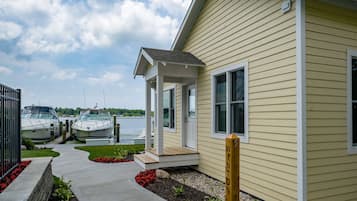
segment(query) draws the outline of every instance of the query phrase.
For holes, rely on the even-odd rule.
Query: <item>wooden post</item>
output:
[[[116,126],[117,124],[117,116],[115,115],[113,115],[113,124],[114,132],[114,136],[118,135],[117,134]]]
[[[64,123],[60,122],[60,133],[62,136],[62,142],[64,143],[66,140],[66,134],[67,132],[66,131],[67,127],[64,131],[63,128],[63,124]]]
[[[120,124],[118,124],[120,123],[116,124],[116,129],[114,129],[118,131],[116,131],[117,135],[117,143],[120,143]]]
[[[72,126],[73,124],[73,120],[70,120],[70,129],[69,127],[70,134],[70,138],[71,136],[73,140],[73,131]]]
[[[54,132],[54,125],[52,122],[50,125],[50,130],[51,140],[53,140],[55,135]]]
[[[66,118],[65,123],[66,133],[70,132],[69,131],[69,120],[67,119]]]
[[[239,179],[240,179],[239,175],[240,171],[239,162],[240,164],[240,138],[235,135],[236,134],[230,134],[226,139],[226,193],[225,200],[228,201],[239,201],[240,199],[240,183]]]

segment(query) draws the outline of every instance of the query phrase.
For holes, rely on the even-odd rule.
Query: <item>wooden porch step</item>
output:
[[[165,147],[162,154],[159,156],[170,156],[183,155],[198,154],[198,152],[191,150],[187,148],[181,147]],[[153,148],[149,150],[147,150],[151,153],[156,155],[156,150],[157,149]]]
[[[140,160],[142,163],[147,164],[159,163],[159,161],[157,161],[146,154],[135,154],[134,157],[134,159]]]

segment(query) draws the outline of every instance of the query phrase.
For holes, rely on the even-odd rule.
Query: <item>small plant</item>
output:
[[[27,150],[34,150],[35,148],[35,146],[31,139],[23,137],[22,138],[22,145],[23,145],[25,146]]]
[[[183,195],[184,193],[184,189],[183,185],[176,187],[174,186],[173,188],[175,197],[178,197]]]
[[[59,178],[58,177],[54,177],[54,191],[52,195],[55,198],[60,201],[69,201],[73,196],[72,192],[70,188],[71,188],[71,181],[65,182],[63,179],[63,177]]]

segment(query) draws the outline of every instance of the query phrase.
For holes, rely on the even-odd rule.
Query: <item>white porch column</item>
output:
[[[157,111],[156,110],[157,117],[156,115],[157,123],[157,134],[156,138],[157,142],[156,152],[158,155],[163,154],[163,76],[161,75],[157,75],[156,85],[157,101],[156,99],[157,105],[156,107]]]
[[[147,80],[146,83],[146,107],[145,111],[146,121],[146,127],[145,144],[145,150],[147,150],[151,148],[151,86],[150,81]]]

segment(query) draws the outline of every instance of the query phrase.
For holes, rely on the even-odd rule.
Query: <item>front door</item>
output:
[[[186,103],[185,120],[186,130],[185,143],[186,147],[192,148],[195,149],[196,147],[197,135],[196,116],[196,89],[195,85],[192,85],[187,87],[186,96]]]

